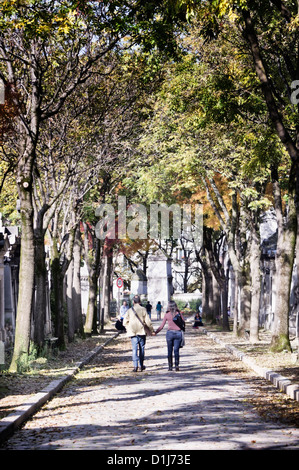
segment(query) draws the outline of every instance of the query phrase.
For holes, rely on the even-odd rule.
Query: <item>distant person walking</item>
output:
[[[182,331],[178,325],[173,320],[177,313],[181,316],[181,319],[185,322],[184,318],[178,309],[177,304],[173,301],[169,301],[167,308],[166,313],[160,326],[156,331],[156,335],[162,330],[167,322],[168,324],[168,330],[166,334],[167,347],[168,359],[168,369],[170,372],[173,368],[173,353],[175,360],[175,370],[179,372],[179,361],[180,357],[179,355],[179,351],[182,341]]]
[[[152,306],[149,301],[148,301],[146,305],[146,309],[148,314],[151,320],[151,314]]]
[[[128,310],[125,315],[123,322],[124,328],[125,326],[127,332],[127,336],[131,338],[132,348],[133,372],[137,372],[139,365],[142,372],[145,368],[144,364],[145,352],[146,334],[144,324],[148,327],[154,336],[154,329],[148,314],[145,308],[140,305],[140,296],[134,296],[133,301],[133,307]]]
[[[157,320],[161,320],[161,316],[162,306],[160,301],[159,300],[156,306]]]

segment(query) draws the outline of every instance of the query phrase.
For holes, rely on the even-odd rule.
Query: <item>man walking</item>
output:
[[[144,327],[145,324],[154,336],[154,329],[148,314],[145,308],[140,305],[140,297],[136,295],[133,299],[133,307],[128,310],[124,318],[123,324],[127,331],[127,336],[131,338],[132,348],[133,372],[138,372],[138,365],[140,365],[140,370],[142,371],[145,369],[144,362],[146,334]]]

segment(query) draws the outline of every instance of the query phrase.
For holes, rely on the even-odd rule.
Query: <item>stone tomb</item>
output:
[[[157,302],[160,301],[165,312],[168,303],[173,293],[172,282],[172,274],[171,261],[162,251],[158,251],[148,256],[147,279],[147,297],[152,306],[154,312]]]

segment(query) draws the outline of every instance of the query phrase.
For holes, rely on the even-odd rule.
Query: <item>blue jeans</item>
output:
[[[168,330],[166,334],[167,345],[168,353],[168,358],[169,364],[173,365],[172,364],[172,360],[173,354],[174,351],[175,362],[175,366],[179,366],[179,350],[182,337],[181,331],[173,330]]]
[[[140,335],[137,336],[131,337],[132,349],[132,354],[133,364],[134,368],[137,368],[139,363],[141,368],[143,365],[145,354],[145,348],[146,336]],[[138,351],[139,353],[139,358],[138,355]]]

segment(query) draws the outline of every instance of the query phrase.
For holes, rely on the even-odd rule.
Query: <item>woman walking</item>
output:
[[[166,313],[161,324],[154,334],[158,334],[164,327],[167,320],[168,324],[168,330],[166,334],[167,347],[168,353],[168,370],[172,371],[173,365],[173,354],[174,352],[175,364],[175,370],[179,372],[179,351],[182,340],[182,331],[180,328],[173,320],[176,315],[179,314],[184,322],[185,321],[176,304],[174,301],[170,301],[167,308]]]

